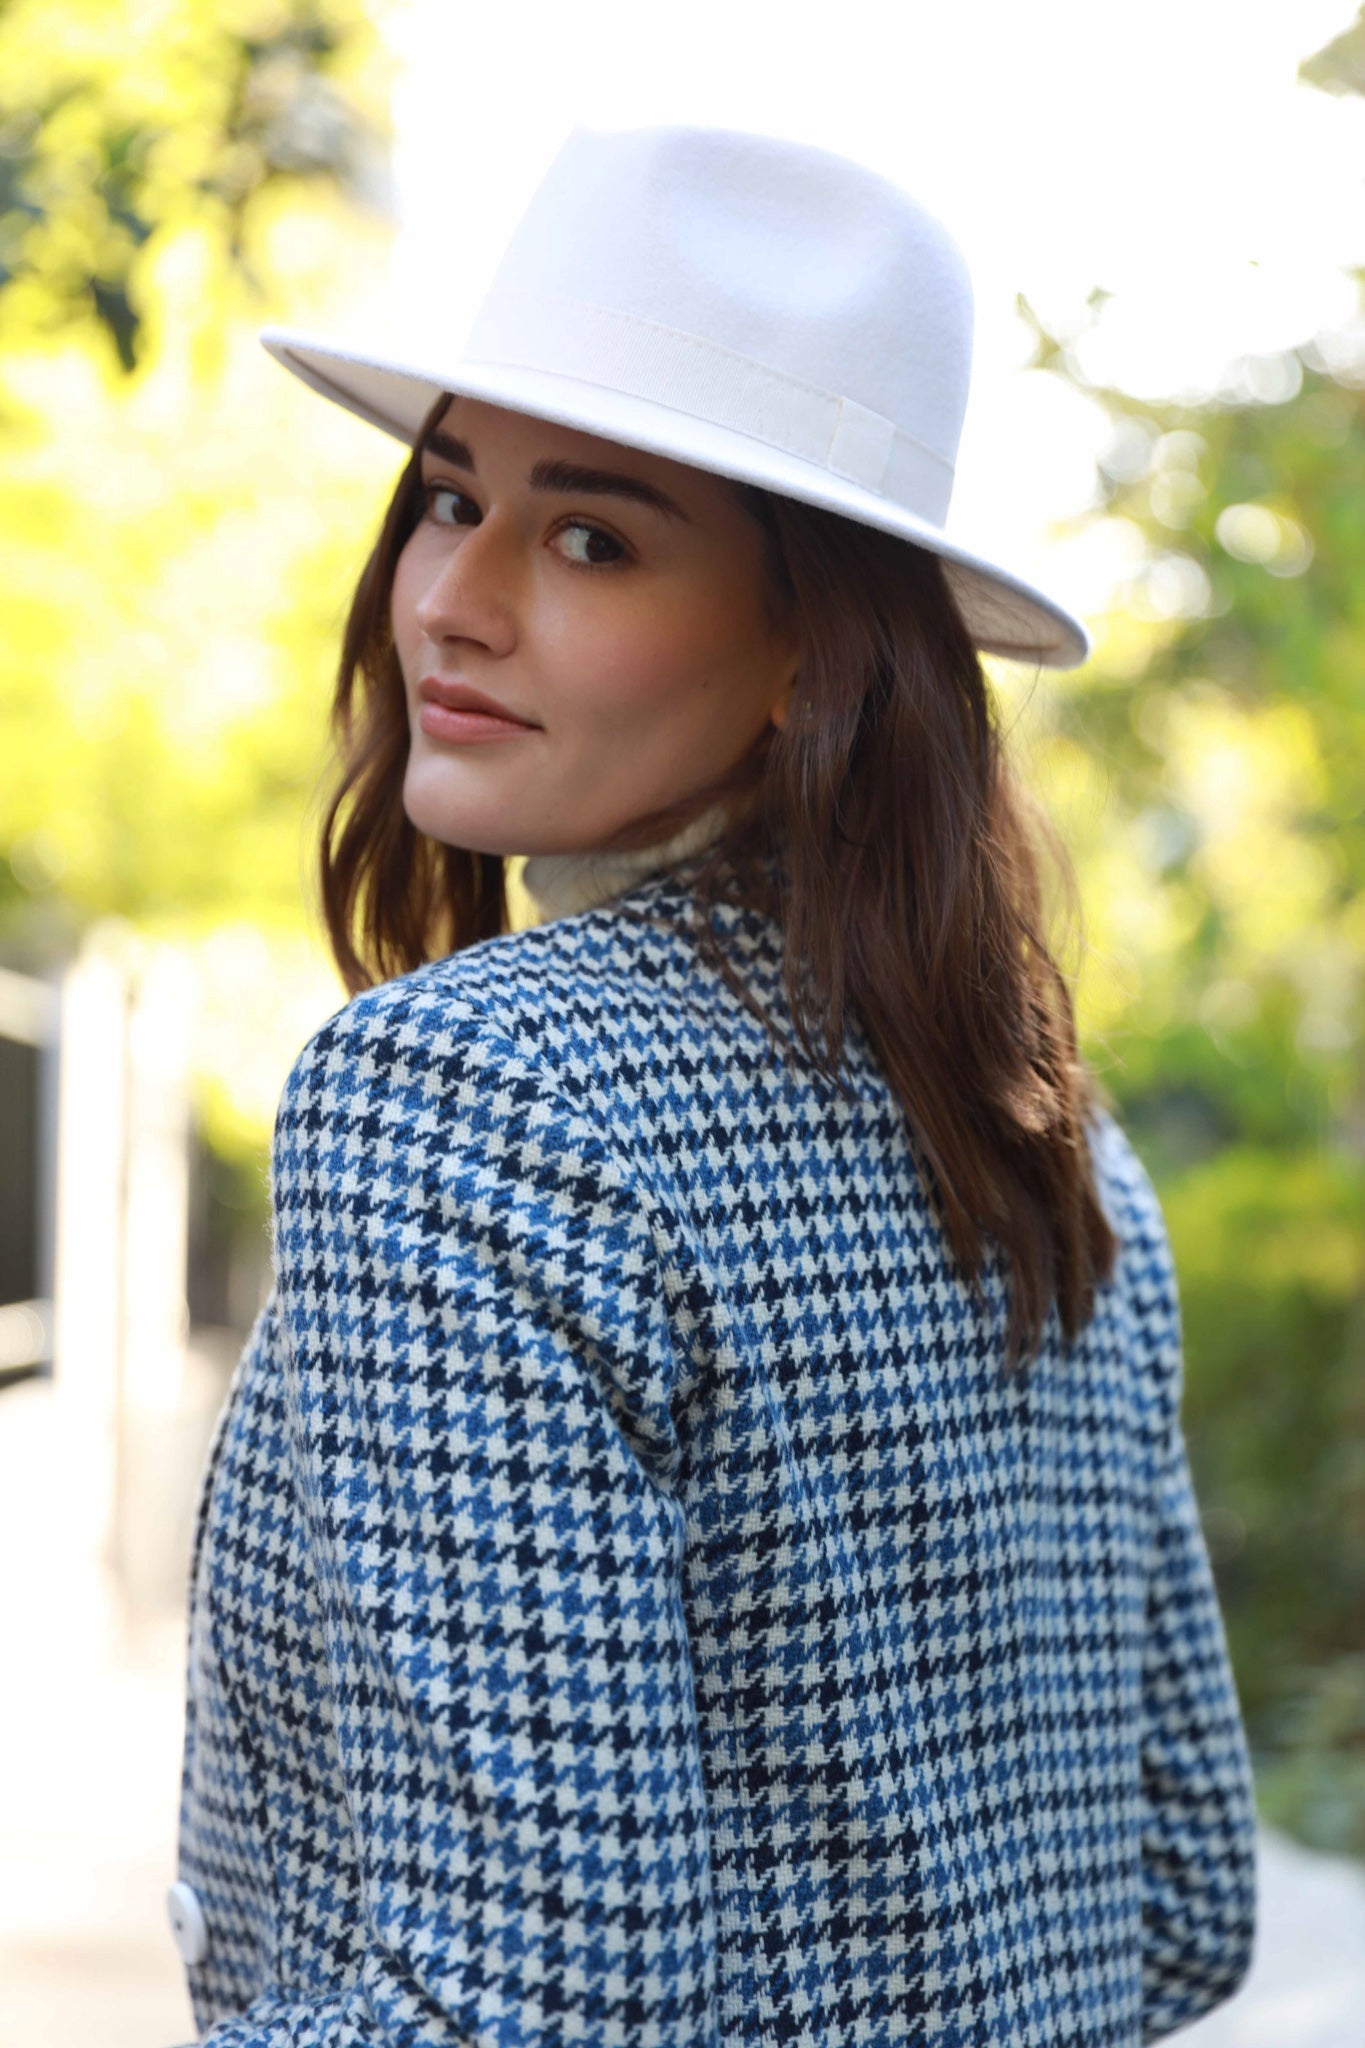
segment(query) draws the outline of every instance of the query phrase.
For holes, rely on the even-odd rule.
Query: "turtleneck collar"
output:
[[[559,854],[536,854],[525,859],[521,882],[543,921],[573,915],[594,907],[641,884],[646,878],[711,845],[725,827],[727,813],[719,805],[698,817],[673,837],[649,846],[626,850],[591,850]]]

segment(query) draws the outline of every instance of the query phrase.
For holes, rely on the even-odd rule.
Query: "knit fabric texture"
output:
[[[1234,1992],[1249,1965],[1254,1923],[1254,1810],[1247,1751],[1180,1424],[1182,1371],[1175,1277],[1156,1197],[1129,1144],[1107,1117],[1092,1132],[1101,1191],[1123,1249],[1087,1328],[1068,1345],[1054,1319],[1028,1373],[1003,1372],[1004,1262],[965,1285],[933,1214],[896,1101],[856,1026],[848,1037],[847,1094],[770,1037],[693,940],[687,859],[584,911],[469,948],[352,998],[302,1049],[283,1090],[273,1143],[274,1283],[237,1368],[207,1459],[194,1541],[179,1877],[198,1893],[208,1941],[187,1973],[197,2026],[212,2048],[379,2048],[587,2043],[639,2048],[914,2043],[936,2048],[1138,2048],[1193,2019]],[[713,926],[743,983],[790,1036],[777,925],[754,909],[722,905]]]
[[[542,921],[581,912],[626,892],[657,871],[680,864],[688,856],[712,846],[727,822],[727,811],[720,805],[710,808],[672,836],[643,848],[611,851],[591,850],[557,854],[537,853],[525,861],[520,878]]]

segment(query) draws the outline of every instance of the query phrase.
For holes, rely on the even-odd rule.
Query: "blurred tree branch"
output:
[[[1361,7],[1354,23],[1301,63],[1297,75],[1302,82],[1334,94],[1365,94],[1365,7]]]
[[[260,290],[250,259],[250,223],[261,196],[287,181],[331,181],[353,199],[373,196],[379,140],[374,115],[343,82],[348,60],[373,38],[369,14],[354,0],[248,0],[234,7],[176,0],[156,11],[69,0],[58,8],[25,0],[0,0],[0,339],[54,335],[93,322],[106,333],[125,373],[137,367],[144,333],[138,290],[138,253],[164,229],[195,220],[210,225],[247,288]]]

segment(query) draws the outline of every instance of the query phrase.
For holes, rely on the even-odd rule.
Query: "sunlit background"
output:
[[[186,1547],[206,1437],[268,1280],[267,1142],[282,1080],[306,1036],[345,999],[320,937],[312,872],[339,627],[402,450],[286,376],[254,339],[265,320],[354,332],[392,321],[440,276],[455,314],[471,309],[512,224],[569,129],[685,119],[781,133],[852,154],[921,195],[959,234],[977,281],[976,367],[950,526],[1086,615],[1097,651],[1074,676],[991,663],[1012,741],[1073,847],[1086,914],[1078,993],[1087,1049],[1161,1189],[1177,1253],[1187,1329],[1186,1430],[1255,1757],[1265,1844],[1263,1942],[1248,1990],[1186,2037],[1206,2048],[1357,2048],[1365,1991],[1365,76],[1365,21],[1347,0],[901,5],[482,6],[349,0],[12,0],[0,5],[0,971],[0,2048],[187,2042],[193,2029],[161,1903],[174,1868]]]

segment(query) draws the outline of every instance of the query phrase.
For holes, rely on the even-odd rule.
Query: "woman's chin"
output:
[[[443,844],[465,850],[506,856],[521,851],[517,818],[506,808],[485,803],[461,802],[448,787],[432,787],[436,779],[410,769],[403,789],[403,806],[409,821],[417,831]],[[448,777],[439,780],[448,784]]]

